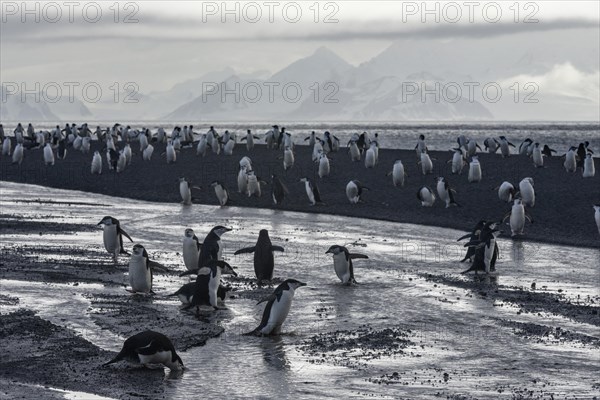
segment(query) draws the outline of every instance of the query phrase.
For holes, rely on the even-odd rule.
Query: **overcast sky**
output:
[[[598,1],[571,1],[521,2],[515,8],[512,1],[492,3],[482,2],[470,7],[464,2],[427,2],[428,15],[423,13],[422,2],[379,1],[294,2],[227,2],[226,8],[233,13],[226,14],[222,2],[183,1],[179,2],[122,2],[115,8],[112,2],[80,2],[74,9],[71,23],[69,6],[65,2],[27,3],[29,13],[25,14],[20,2],[3,2],[1,33],[1,81],[6,82],[96,82],[108,86],[113,82],[137,82],[142,93],[167,89],[179,82],[200,76],[204,73],[230,67],[241,73],[265,70],[273,73],[322,46],[326,46],[354,65],[367,61],[391,45],[395,40],[408,37],[420,40],[446,40],[455,37],[511,35],[525,31],[554,30],[569,30],[580,28],[598,29],[600,9]],[[97,4],[101,4],[101,17],[96,12]]]

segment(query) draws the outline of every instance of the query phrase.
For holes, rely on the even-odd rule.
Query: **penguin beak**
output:
[[[333,252],[331,250],[327,250],[325,253],[325,254],[329,254]]]
[[[97,226],[102,225],[102,221],[100,221],[97,225]]]
[[[301,286],[307,286],[307,284],[303,282],[299,282],[299,286],[303,287]]]

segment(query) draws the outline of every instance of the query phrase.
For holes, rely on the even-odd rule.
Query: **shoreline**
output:
[[[527,211],[534,217],[534,223],[525,225],[525,235],[514,240],[519,240],[580,247],[599,248],[600,238],[594,219],[592,205],[600,202],[600,175],[583,180],[580,170],[574,174],[565,173],[560,157],[556,156],[545,160],[545,168],[535,168],[527,157],[514,155],[504,159],[498,154],[479,153],[484,178],[478,183],[467,183],[467,166],[461,175],[452,175],[448,161],[453,153],[434,151],[430,152],[434,165],[434,174],[422,176],[414,150],[379,149],[379,163],[372,169],[366,169],[363,162],[351,162],[344,147],[338,153],[330,153],[331,174],[321,180],[317,175],[318,165],[311,161],[312,149],[307,146],[295,146],[295,165],[285,173],[280,157],[282,152],[268,149],[263,145],[257,145],[248,153],[244,144],[237,144],[232,156],[208,154],[203,158],[196,155],[196,148],[183,148],[178,154],[176,164],[167,164],[163,154],[165,145],[154,144],[155,150],[151,161],[142,161],[137,141],[130,144],[134,153],[131,164],[120,175],[108,169],[103,155],[103,175],[90,175],[91,154],[101,146],[94,141],[89,155],[70,149],[65,160],[56,160],[54,167],[43,164],[42,148],[27,151],[22,166],[12,165],[9,157],[0,158],[0,180],[121,197],[164,203],[181,203],[177,179],[182,176],[203,188],[193,192],[194,204],[219,205],[210,183],[218,179],[228,188],[232,206],[314,213],[441,227],[469,231],[479,219],[500,220],[510,209],[510,205],[499,200],[493,188],[508,179],[515,187],[522,178],[530,176],[535,180],[536,205]],[[435,192],[436,176],[445,176],[450,185],[457,190],[455,199],[462,206],[445,209],[439,198],[432,208],[422,207],[416,197],[417,189],[427,185]],[[262,186],[262,196],[249,198],[237,192],[238,161],[244,156],[251,157],[256,175],[270,183]],[[363,194],[364,203],[350,204],[345,195],[345,186],[351,179],[357,179],[371,189]],[[281,206],[272,204],[270,178],[274,172],[285,183],[290,192]],[[305,175],[318,183],[324,205],[309,206],[303,183],[297,182]],[[401,159],[408,175],[405,187],[397,188],[393,186],[391,177],[386,176],[396,159]],[[510,237],[510,228],[504,224],[502,237]],[[596,170],[600,170],[600,160],[594,158]]]

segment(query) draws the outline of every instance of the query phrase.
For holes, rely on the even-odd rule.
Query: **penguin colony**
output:
[[[195,148],[197,156],[204,157],[208,151],[232,157],[237,140],[236,134],[226,131],[220,136],[212,126],[205,135],[194,132],[193,126],[175,127],[169,136],[161,127],[154,133],[144,128],[140,130],[118,124],[110,128],[91,130],[86,126],[66,125],[63,130],[58,126],[52,131],[36,132],[30,123],[26,131],[20,123],[14,131],[14,137],[6,136],[0,123],[3,156],[12,157],[12,163],[21,166],[27,149],[42,148],[44,162],[49,168],[67,157],[69,151],[89,152],[91,140],[103,142],[103,149],[92,154],[90,170],[93,175],[109,171],[119,174],[129,168],[133,155],[132,146],[138,148],[143,161],[150,161],[156,144],[166,144],[165,152],[159,155],[169,164],[177,163],[177,153],[187,148]],[[180,276],[196,275],[195,279],[169,295],[181,300],[183,310],[194,310],[198,316],[201,309],[220,310],[231,288],[222,283],[222,275],[238,276],[233,267],[223,259],[221,237],[233,229],[218,225],[212,228],[201,242],[191,228],[185,229],[183,240],[183,263],[186,269]],[[495,275],[499,249],[497,241],[502,224],[507,223],[512,236],[524,235],[526,222],[534,223],[530,210],[536,206],[535,183],[532,177],[525,177],[517,184],[505,181],[494,188],[501,202],[513,204],[505,215],[492,216],[491,220],[481,219],[470,232],[457,240],[469,239],[464,246],[468,249],[461,262],[471,262],[470,267],[461,273],[475,272]],[[535,168],[545,168],[543,161],[557,151],[528,138],[517,147],[504,136],[486,138],[483,150],[477,142],[460,135],[448,161],[453,175],[461,175],[466,169],[468,182],[476,184],[482,181],[484,168],[476,155],[478,150],[493,154],[499,152],[504,159],[515,153],[530,157]],[[153,261],[142,244],[134,244],[130,254],[124,248],[123,237],[134,242],[115,217],[106,216],[97,224],[103,226],[103,243],[115,264],[122,253],[129,256],[129,292],[152,295],[152,269],[166,269]],[[173,370],[182,370],[183,363],[170,340],[159,332],[143,331],[127,339],[118,355],[104,365],[126,360],[146,365],[161,364]],[[260,324],[246,335],[276,335],[281,333],[282,326],[290,310],[295,291],[307,284],[294,279],[286,279],[268,296],[256,304],[266,303]],[[324,205],[317,181],[329,175],[333,166],[327,154],[341,151],[340,139],[326,131],[321,139],[314,131],[304,139],[312,148],[312,160],[318,167],[318,174],[314,178],[304,177],[295,182],[304,186],[308,203],[313,206]],[[272,173],[270,183],[256,175],[250,157],[240,159],[237,177],[237,193],[242,197],[261,197],[265,185],[271,185],[270,195],[275,205],[283,204],[289,192],[284,179]],[[254,273],[259,283],[272,281],[275,268],[274,252],[285,252],[284,248],[271,242],[268,231],[262,229],[255,245],[237,250],[234,254],[253,254]],[[269,149],[280,152],[284,172],[294,168],[295,159],[293,135],[275,124],[262,138],[249,131],[240,140],[250,152],[258,141],[263,139]],[[379,144],[377,133],[372,139],[364,132],[355,134],[346,145],[348,155],[353,162],[363,161],[365,169],[378,166]],[[415,194],[422,207],[432,207],[438,198],[446,208],[460,207],[459,196],[444,176],[435,178],[435,190],[423,185]],[[331,245],[325,253],[332,255],[335,273],[343,285],[358,284],[354,274],[353,259],[368,259],[367,255],[352,252],[344,245]],[[575,173],[581,168],[583,178],[595,177],[593,151],[586,142],[569,148],[564,155],[564,168],[567,173]],[[416,161],[424,177],[434,173],[434,159],[429,154],[424,135],[420,135],[415,146]],[[350,204],[363,203],[368,186],[354,179],[346,183],[345,192]],[[193,191],[203,189],[182,176],[176,180],[182,205],[194,203]],[[394,187],[402,188],[410,177],[406,174],[403,162],[414,162],[410,160],[396,160],[388,174]],[[210,185],[219,204],[225,206],[231,203],[230,191],[216,179]],[[600,234],[600,205],[594,205],[594,218]]]

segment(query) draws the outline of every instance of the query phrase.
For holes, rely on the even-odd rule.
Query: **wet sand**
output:
[[[125,338],[144,327],[166,333],[180,351],[202,345],[208,340],[224,332],[219,320],[227,317],[226,313],[198,319],[189,314],[176,311],[178,300],[161,297],[132,296],[124,290],[124,277],[127,270],[126,257],[120,257],[120,265],[114,266],[100,244],[82,247],[76,243],[76,235],[100,231],[97,227],[75,221],[82,217],[75,212],[58,220],[38,215],[32,220],[11,214],[0,214],[0,230],[3,234],[0,279],[69,285],[75,287],[91,283],[101,284],[107,289],[83,291],[91,306],[85,311],[97,328]],[[123,399],[146,398],[157,399],[168,398],[164,370],[129,369],[123,362],[107,369],[100,366],[116,354],[96,345],[90,334],[52,323],[28,310],[16,296],[7,295],[3,289],[0,304],[18,310],[0,314],[0,340],[9,351],[0,362],[1,395],[10,398],[38,396],[46,398],[62,398],[61,394],[48,388],[87,392]],[[384,327],[374,328],[368,325],[314,334],[303,339],[297,347],[311,364],[322,364],[367,371],[382,358],[391,357],[417,361],[440,349],[423,340],[424,333],[417,324],[413,326],[390,320]],[[418,273],[413,279],[434,283],[441,288],[440,301],[451,301],[455,288],[466,290],[466,296],[484,299],[497,307],[517,307],[516,313],[544,313],[580,323],[600,326],[597,296],[573,300],[561,293],[551,293],[518,287],[502,287],[456,275]],[[443,369],[428,367],[401,369],[381,375],[373,371],[369,382],[374,384],[430,387],[444,397],[448,381],[472,381],[472,371],[464,371],[458,366]],[[542,345],[583,346],[596,354],[600,346],[598,337],[569,331],[569,329],[542,324],[525,323],[494,317],[498,324],[511,331],[515,337]],[[256,301],[269,293],[281,280],[276,278],[270,285],[258,286],[254,278],[226,278],[233,289],[227,304],[234,309],[239,298]],[[554,383],[544,378],[534,382],[510,382],[496,386],[499,393],[516,397],[547,398],[552,395]],[[165,264],[168,270],[160,278],[179,284],[181,263],[172,262],[173,258],[159,252],[153,252],[153,258]],[[60,246],[43,243],[49,235],[65,235],[64,244]],[[331,318],[335,313],[325,307],[314,309],[315,318]],[[39,241],[10,241],[5,238],[14,236],[24,238],[40,238]],[[75,205],[62,200],[61,208]],[[23,205],[30,208],[35,202],[25,201]],[[179,379],[176,375],[167,375],[166,379]],[[478,398],[463,395],[451,398]]]
[[[321,179],[317,177],[318,165],[311,161],[311,149],[307,146],[297,146],[295,152],[295,165],[289,171],[283,171],[282,152],[268,149],[263,145],[258,145],[249,153],[243,144],[236,144],[233,156],[217,155],[208,152],[205,158],[196,155],[196,148],[184,148],[178,153],[176,164],[167,165],[163,145],[154,144],[155,150],[151,162],[141,160],[138,143],[131,143],[134,154],[131,165],[120,175],[108,170],[104,155],[102,176],[90,174],[92,151],[99,148],[99,143],[93,143],[92,150],[88,155],[69,148],[66,160],[56,160],[55,166],[44,166],[42,149],[27,150],[22,166],[12,165],[8,157],[0,158],[1,180],[17,182],[174,204],[181,201],[176,180],[183,176],[203,189],[193,193],[195,203],[218,205],[214,191],[209,185],[214,180],[221,180],[229,190],[232,205],[340,215],[453,228],[469,231],[479,219],[500,220],[511,209],[510,205],[500,201],[494,188],[506,180],[518,187],[519,180],[529,176],[535,180],[536,204],[529,211],[535,223],[525,225],[525,235],[516,239],[588,247],[599,247],[600,237],[595,223],[592,205],[600,202],[600,172],[595,177],[583,179],[580,170],[573,174],[565,172],[560,156],[546,159],[544,168],[535,168],[529,157],[513,155],[505,159],[498,154],[479,154],[483,175],[480,183],[468,183],[467,177],[468,165],[461,175],[451,175],[451,152],[430,152],[434,162],[434,173],[423,177],[414,150],[380,150],[378,166],[366,170],[363,161],[352,163],[345,149],[331,155],[331,174]],[[456,201],[462,206],[446,209],[438,199],[432,208],[423,208],[415,195],[419,188],[427,184],[435,192],[436,176],[445,176],[451,186],[457,190]],[[248,197],[237,192],[237,175],[240,159],[247,155],[251,158],[257,175],[269,183],[263,186],[262,198]],[[351,205],[345,196],[345,185],[355,178],[371,189],[364,194],[364,203]],[[270,193],[270,176],[276,173],[288,187],[289,194],[282,205],[274,206]],[[316,179],[324,205],[310,206],[300,177]],[[395,188],[390,177],[386,176],[397,159],[403,160],[408,177],[404,188]],[[510,227],[504,226],[505,236],[510,236]],[[595,158],[596,170],[600,170],[600,161]],[[90,203],[95,198],[90,194]]]

